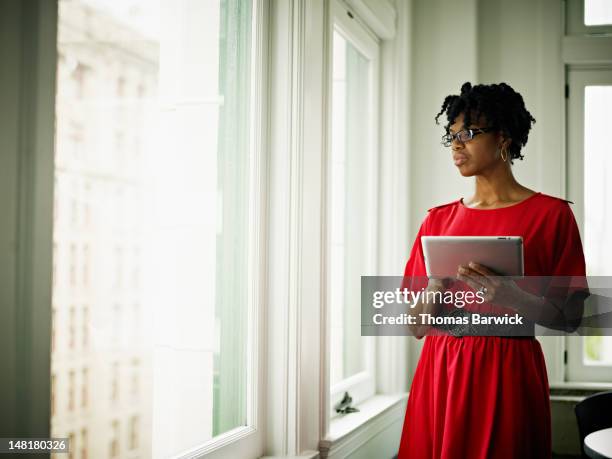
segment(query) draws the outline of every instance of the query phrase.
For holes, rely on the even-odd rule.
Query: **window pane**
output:
[[[585,218],[584,224],[585,254],[588,270],[588,275],[596,276],[609,275],[611,270],[610,260],[612,260],[612,243],[608,236],[612,231],[612,184],[608,178],[612,172],[609,161],[609,146],[608,131],[612,121],[609,109],[612,99],[612,86],[585,86],[584,151],[584,199],[585,203],[584,212]]]
[[[584,338],[585,342],[583,359],[585,364],[592,365],[612,365],[612,336],[588,336]]]
[[[585,205],[584,246],[588,275],[595,276],[609,275],[611,271],[612,245],[609,236],[612,232],[612,185],[609,179],[612,169],[609,163],[609,144],[608,135],[609,127],[612,123],[612,117],[609,112],[609,108],[612,103],[612,86],[585,86],[584,151],[584,199]],[[584,353],[583,357],[585,364],[612,364],[612,337],[603,337],[591,336],[585,338]]]
[[[594,25],[601,25],[612,24],[612,2],[609,0],[584,0],[584,21],[585,25],[593,26]]]
[[[250,196],[249,108],[251,29],[251,0],[59,0],[56,126],[53,307],[54,317],[52,436],[64,436],[78,431],[73,444],[83,457],[171,457],[236,427],[246,425],[248,241]]]
[[[369,261],[369,248],[372,244],[370,228],[375,220],[373,212],[368,203],[370,190],[367,185],[368,157],[371,138],[369,121],[372,108],[370,104],[370,62],[348,41],[335,30],[333,40],[333,84],[331,182],[331,239],[330,243],[331,265],[331,354],[330,379],[332,385],[348,377],[364,370],[364,353],[360,324],[360,276],[366,274]]]

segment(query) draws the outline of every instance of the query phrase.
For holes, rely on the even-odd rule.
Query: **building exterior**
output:
[[[111,15],[80,2],[61,0],[58,29],[58,74],[57,78],[53,269],[52,386],[52,437],[70,437],[71,443],[70,458],[151,458],[151,354],[148,350],[145,313],[143,309],[143,275],[141,238],[143,224],[141,203],[145,185],[140,171],[147,147],[142,134],[148,123],[147,106],[157,91],[159,47],[155,42]]]

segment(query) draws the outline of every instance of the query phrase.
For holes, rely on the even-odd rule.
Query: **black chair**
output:
[[[592,432],[602,429],[612,427],[612,391],[608,391],[595,394],[585,398],[575,406],[575,413],[577,421],[580,439],[581,450],[584,458],[588,458],[584,450],[584,438]]]

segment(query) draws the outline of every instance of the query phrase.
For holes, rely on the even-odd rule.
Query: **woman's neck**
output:
[[[511,203],[517,202],[526,198],[528,194],[531,194],[531,190],[523,186],[516,181],[509,166],[505,167],[499,168],[488,173],[475,176],[475,191],[473,196],[467,204],[477,206],[492,206],[496,204]]]

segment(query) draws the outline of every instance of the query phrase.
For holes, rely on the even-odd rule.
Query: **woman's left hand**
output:
[[[521,290],[513,280],[504,277],[485,266],[471,261],[468,265],[459,265],[457,273],[457,279],[466,283],[477,292],[482,290],[484,301],[498,305],[516,309],[517,301],[520,296]]]

